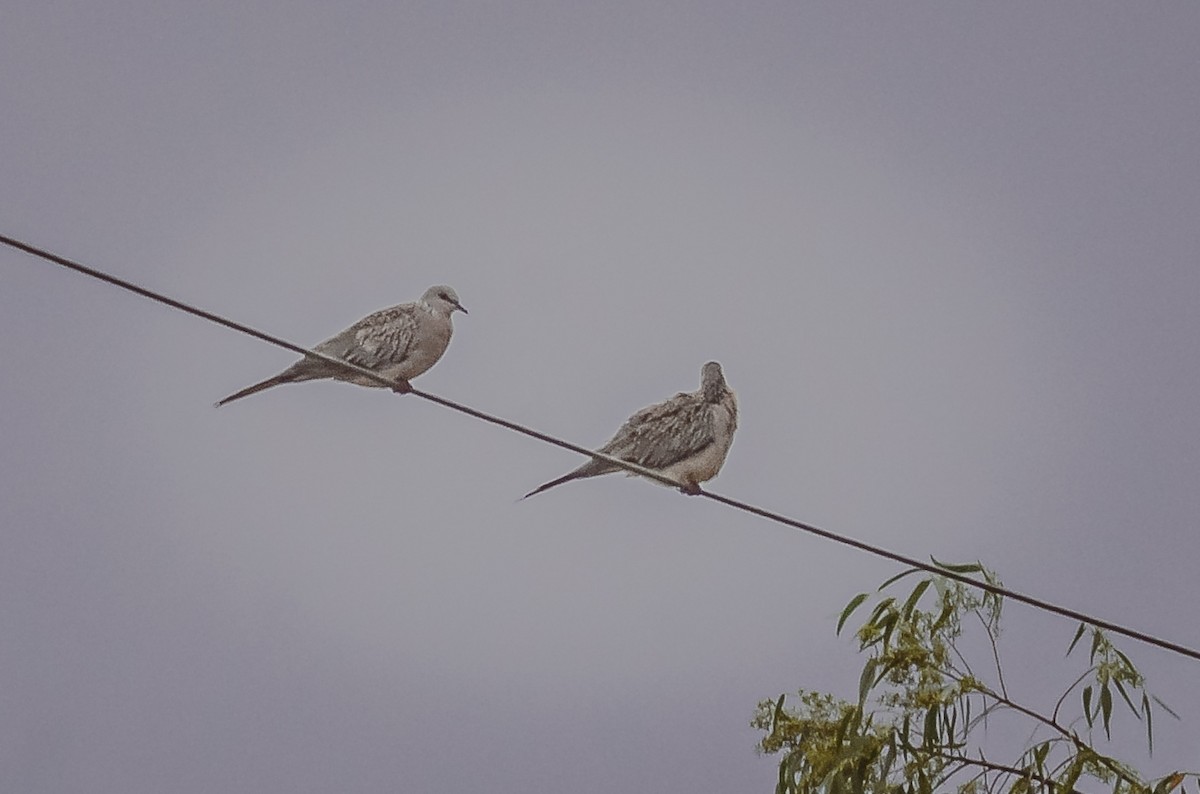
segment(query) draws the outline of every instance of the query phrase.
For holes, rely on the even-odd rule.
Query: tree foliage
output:
[[[859,677],[857,700],[849,701],[816,691],[803,691],[790,703],[785,696],[761,702],[752,724],[765,733],[758,748],[767,754],[782,753],[776,794],[926,794],[955,790],[963,794],[1078,794],[1084,790],[1111,789],[1114,794],[1185,794],[1196,772],[1176,772],[1148,781],[1130,766],[1098,749],[1101,731],[1107,740],[1119,713],[1126,712],[1143,723],[1149,750],[1153,751],[1155,711],[1176,715],[1145,688],[1145,681],[1131,661],[1100,630],[1080,624],[1066,654],[1090,644],[1087,669],[1066,688],[1051,709],[1030,707],[1011,696],[1005,683],[999,645],[1002,597],[935,574],[922,579],[903,597],[889,594],[899,581],[921,571],[914,568],[886,581],[875,594],[860,593],[849,602],[838,620],[838,634],[852,615],[870,605],[869,616],[854,634],[866,659]],[[1029,738],[1013,757],[988,755],[986,725],[1003,715],[1020,719]],[[936,563],[945,570],[976,575],[995,585],[1000,580],[981,564],[955,565]],[[984,648],[985,664],[969,662],[971,648]]]

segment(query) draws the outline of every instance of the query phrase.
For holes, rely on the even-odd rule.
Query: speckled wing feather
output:
[[[372,313],[336,336],[317,346],[317,350],[340,358],[368,369],[379,370],[402,363],[408,355],[417,336],[418,325],[417,308],[412,304],[404,304]],[[346,376],[345,372],[339,372],[333,377]]]
[[[680,393],[669,400],[643,409],[634,414],[600,451],[651,469],[661,469],[700,453],[715,441],[713,423],[708,419],[712,408],[696,393]]]

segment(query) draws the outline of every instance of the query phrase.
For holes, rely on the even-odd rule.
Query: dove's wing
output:
[[[380,373],[386,376],[409,355],[417,336],[418,322],[413,304],[402,304],[372,313],[336,335],[315,346],[314,350]],[[332,378],[367,386],[379,386],[376,382],[317,359],[306,358],[299,361],[282,374],[300,378]]]
[[[372,370],[378,370],[399,363],[407,357],[417,336],[418,322],[414,304],[402,304],[372,313],[337,335],[317,346],[317,350]]]
[[[698,454],[715,442],[715,436],[710,407],[696,393],[680,393],[669,400],[640,410],[631,417],[601,451],[652,469],[662,469]]]

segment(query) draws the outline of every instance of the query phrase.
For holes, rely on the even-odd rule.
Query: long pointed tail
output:
[[[252,385],[226,397],[214,404],[216,408],[275,386],[285,383],[293,382],[295,379],[284,373],[277,375]]]
[[[525,499],[556,486],[584,476],[586,476],[577,471],[573,471],[563,476],[543,484],[526,494],[521,499]]]
[[[522,499],[532,496],[554,487],[573,480],[598,476],[618,471],[618,468],[593,458],[576,469],[558,478],[543,484],[525,495]]]

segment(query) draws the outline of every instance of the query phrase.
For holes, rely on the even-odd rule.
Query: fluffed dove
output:
[[[633,414],[598,452],[651,469],[680,483],[682,492],[692,495],[700,494],[699,484],[715,477],[721,468],[731,445],[737,425],[737,407],[735,393],[727,386],[719,362],[707,362],[701,370],[701,385],[697,391],[680,393],[668,400],[645,408]],[[617,472],[619,467],[598,459],[591,459],[570,473],[542,485],[525,495],[526,498],[571,480]]]
[[[317,345],[314,350],[371,370],[396,383],[392,389],[403,394],[411,390],[408,381],[427,371],[441,358],[448,346],[453,330],[451,315],[455,310],[467,313],[454,290],[450,286],[440,285],[428,288],[420,300],[391,307],[370,314],[340,333]],[[381,387],[380,383],[322,360],[305,357],[279,374],[241,390],[219,401],[220,406],[280,384],[330,378],[372,387]]]

